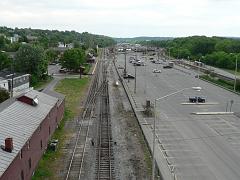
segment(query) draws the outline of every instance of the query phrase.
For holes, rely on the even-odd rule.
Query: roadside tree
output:
[[[72,48],[74,49],[70,49],[66,51],[65,52],[61,59],[61,64],[63,67],[76,72],[79,70],[80,66],[84,64],[86,61],[85,51],[79,48]]]
[[[6,68],[9,68],[11,63],[11,62],[8,56],[5,52],[1,52],[0,50],[0,71]]]
[[[47,71],[47,67],[48,63],[44,53],[44,51],[42,47],[29,45],[30,44],[26,44],[22,46],[21,46],[17,52],[16,54],[16,58],[15,62],[16,70],[19,72],[28,73],[35,77],[32,79],[41,79],[43,76]]]
[[[0,103],[4,102],[6,100],[10,97],[10,95],[8,91],[2,88],[0,88]]]

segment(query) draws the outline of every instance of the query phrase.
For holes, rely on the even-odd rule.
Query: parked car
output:
[[[132,64],[135,66],[144,66],[144,62],[139,60],[137,61],[136,61]]]
[[[164,65],[166,66],[163,66],[163,68],[167,69],[174,68],[168,65]]]
[[[155,61],[155,64],[162,64],[162,62],[160,61]]]
[[[118,69],[124,69],[124,67],[122,66],[118,66]]]
[[[157,69],[153,69],[153,73],[161,73],[161,70]]]
[[[67,71],[67,69],[66,68],[62,68],[58,71],[61,73],[66,73]]]
[[[136,77],[132,76],[134,75],[128,74],[122,78],[127,79],[134,79]]]
[[[205,103],[206,102],[206,98],[202,97],[198,97],[196,96],[194,97],[189,97],[189,102],[194,103],[198,102],[201,103]]]

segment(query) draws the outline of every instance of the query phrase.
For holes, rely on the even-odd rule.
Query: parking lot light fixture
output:
[[[156,108],[157,102],[167,98],[171,96],[173,96],[182,92],[186,90],[191,89],[198,91],[199,91],[203,88],[199,87],[187,87],[189,88],[184,88],[180,90],[174,92],[161,97],[155,99],[154,102],[154,114],[153,131],[153,139],[152,156],[152,180],[155,180],[155,149],[156,133],[156,121],[157,117]]]
[[[238,62],[238,57],[239,56],[235,55],[236,56],[235,63],[235,72],[234,85],[234,91],[236,91],[237,75],[237,70],[238,66],[237,68]],[[233,55],[233,53],[229,53],[232,55]]]
[[[235,74],[234,87],[234,91],[236,91],[237,75],[237,71],[238,59],[237,55],[236,54],[236,59],[235,64],[236,62],[235,67]]]

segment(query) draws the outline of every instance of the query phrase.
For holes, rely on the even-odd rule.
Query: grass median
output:
[[[207,75],[202,75],[201,74],[200,79],[206,80],[212,83],[223,87],[229,90],[232,90],[233,91],[234,82],[233,81],[229,81],[221,79]],[[240,84],[237,83],[236,86],[236,91],[239,92],[240,92]]]
[[[59,127],[55,132],[52,138],[54,139],[58,139],[59,141],[59,145],[57,151],[47,150],[40,161],[34,175],[32,179],[34,180],[53,179],[58,179],[56,175],[54,174],[58,171],[58,167],[60,166],[58,159],[62,157],[63,153],[62,151],[62,147],[64,146],[65,141],[68,136],[66,135],[68,130],[64,128],[66,121],[70,121],[71,120],[81,112],[81,103],[80,103],[84,98],[87,92],[90,80],[90,78],[84,78],[80,79],[64,79],[59,82],[54,90],[65,95],[65,108],[64,117],[61,122]]]

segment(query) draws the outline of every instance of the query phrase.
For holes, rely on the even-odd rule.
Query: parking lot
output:
[[[240,179],[240,158],[239,154],[240,150],[240,118],[233,114],[220,114],[230,110],[236,113],[240,112],[240,96],[203,81],[197,78],[197,72],[174,65],[174,68],[162,68],[169,63],[161,60],[162,64],[157,64],[150,62],[149,58],[143,57],[141,53],[137,53],[137,58],[144,61],[145,66],[133,66],[129,61],[129,57],[136,55],[134,54],[127,54],[127,73],[134,76],[136,67],[136,93],[134,93],[135,87],[135,79],[125,79],[129,92],[134,99],[136,109],[143,109],[143,105],[146,104],[146,100],[150,100],[153,105],[155,99],[159,98],[177,91],[182,91],[157,102],[156,110],[157,114],[156,131],[157,141],[156,150],[156,154],[160,153],[165,157],[163,162],[167,165],[173,178],[185,180],[190,179],[197,179],[201,180],[206,179]],[[196,97],[194,96],[207,98],[205,103],[189,103],[189,97]],[[154,117],[143,117],[144,121],[150,132],[152,132],[153,121]],[[124,54],[117,55],[117,67],[124,67]],[[202,87],[201,91],[196,91],[191,87]],[[162,71],[158,73],[152,72],[155,69]],[[196,115],[203,112],[208,115]],[[119,68],[120,73],[124,70]],[[155,55],[154,59],[158,58]]]

